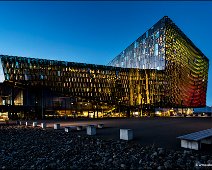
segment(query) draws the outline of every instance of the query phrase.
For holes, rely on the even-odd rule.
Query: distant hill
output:
[[[198,113],[206,112],[204,113],[210,112],[211,114],[212,110],[212,107],[206,106],[207,107],[199,108],[194,108],[194,113],[197,112],[195,113],[200,112]]]

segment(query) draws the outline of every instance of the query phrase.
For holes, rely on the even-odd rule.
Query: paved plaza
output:
[[[212,118],[202,117],[185,117],[187,118],[179,117],[162,117],[157,117],[153,118],[149,117],[145,117],[141,118],[120,118],[98,119],[94,119],[82,120],[78,119],[72,120],[45,120],[47,123],[47,127],[53,127],[53,123],[60,123],[62,127],[68,126],[85,125],[102,123],[105,124],[105,128],[101,129],[97,129],[97,136],[104,139],[119,139],[119,129],[122,128],[132,129],[134,134],[134,141],[144,145],[154,144],[155,146],[173,149],[180,149],[180,140],[175,138],[177,137],[186,134],[198,131],[207,129],[212,128]],[[211,149],[211,146],[203,145],[203,151],[206,150]],[[85,134],[85,131],[74,131],[73,133],[81,134]],[[38,123],[43,122],[39,120]]]

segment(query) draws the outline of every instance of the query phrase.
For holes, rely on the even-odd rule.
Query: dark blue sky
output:
[[[0,2],[0,54],[52,59],[105,65],[165,15],[169,16],[175,23],[194,43],[209,59],[212,59],[212,2],[159,2],[155,1],[151,2],[116,2],[112,1],[104,2],[93,1],[89,2],[84,1],[78,2],[55,2],[51,1],[43,2]],[[209,79],[207,97],[207,105],[212,106],[212,74],[211,67],[209,73]]]

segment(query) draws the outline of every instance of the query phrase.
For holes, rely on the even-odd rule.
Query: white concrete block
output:
[[[98,124],[97,127],[99,128],[103,128],[104,126],[104,124]]]
[[[69,127],[65,127],[65,132],[70,132],[71,130],[71,128]]]
[[[96,135],[96,127],[93,125],[88,125],[86,129],[87,131],[87,135]]]
[[[54,129],[60,129],[60,124],[54,124]]]
[[[133,133],[132,129],[120,129],[120,139],[127,140],[132,140],[133,138]]]
[[[46,123],[41,123],[41,128],[44,129],[46,128]]]
[[[36,127],[37,126],[37,122],[33,122],[33,127]]]
[[[189,147],[186,145],[188,145],[186,140],[181,140],[181,147],[185,148]]]
[[[198,150],[202,147],[201,146],[200,142],[196,141],[183,140],[182,138],[181,143],[181,147],[186,148],[197,150]]]
[[[199,150],[200,149],[200,145],[199,142],[193,141],[189,142],[190,146],[189,147],[190,149]]]
[[[78,126],[75,128],[79,131],[83,129],[83,127],[82,126]]]
[[[65,127],[65,132],[69,132],[75,130],[77,128],[74,126],[67,126],[69,127]]]
[[[28,126],[29,126],[29,122],[25,122],[25,125]]]

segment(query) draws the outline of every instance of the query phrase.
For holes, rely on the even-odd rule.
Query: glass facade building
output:
[[[202,53],[186,36],[168,17],[164,17],[151,28],[128,47],[109,63],[108,66],[70,62],[2,55],[0,57],[0,118],[6,116],[10,118],[30,118],[50,116],[97,117],[116,116],[117,113],[122,116],[129,116],[133,113],[148,114],[156,108],[172,108],[204,107],[206,103],[207,80],[209,63],[208,59]]]
[[[166,96],[167,103],[169,103],[175,107],[183,106],[184,107],[204,107],[206,104],[206,97],[208,74],[209,65],[209,61],[207,58],[192,42],[173,22],[171,19],[165,16],[145,33],[134,42],[111,61],[108,65],[118,67],[161,70],[164,75],[163,88],[165,92]]]

